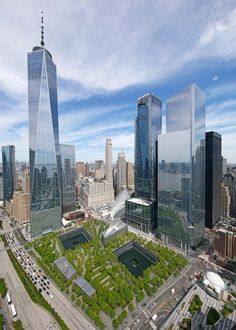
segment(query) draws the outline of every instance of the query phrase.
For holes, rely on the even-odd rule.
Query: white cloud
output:
[[[193,60],[203,60],[216,57],[226,60],[236,58],[236,12],[234,3],[230,2],[210,0],[205,2],[177,0],[169,2],[167,7],[165,0],[153,1],[148,4],[143,0],[135,2],[131,0],[124,1],[110,0],[105,0],[98,2],[94,0],[66,0],[61,2],[54,0],[43,0],[39,2],[35,0],[1,0],[1,22],[0,37],[1,42],[0,63],[0,92],[11,97],[16,102],[5,116],[5,108],[0,109],[1,121],[0,125],[1,133],[1,143],[13,143],[11,132],[18,124],[22,124],[27,118],[27,62],[26,55],[40,40],[40,13],[43,7],[45,14],[45,42],[58,68],[59,84],[58,96],[60,102],[85,99],[95,94],[101,94],[124,88],[128,86],[154,82],[159,84],[179,71],[181,73],[185,64]],[[69,130],[76,138],[77,131],[84,123],[88,123],[82,131],[82,135],[95,133],[94,127],[90,127],[89,120],[119,110],[119,106],[114,107],[110,106],[105,108],[80,109],[61,114],[60,120],[61,140],[73,141],[68,134]],[[119,145],[126,144],[131,145],[132,140],[128,133],[122,133],[114,140]],[[208,90],[209,96],[224,94],[225,86],[218,86]],[[27,137],[21,137],[15,141],[17,149],[21,151],[23,140],[27,147]],[[215,120],[215,124],[224,119],[222,116]],[[103,134],[105,129],[100,128],[99,132]],[[232,94],[236,90],[231,86]],[[23,150],[19,158],[23,158]],[[213,117],[210,125],[214,124]],[[227,117],[224,122],[229,122]],[[213,80],[217,80],[216,75]]]

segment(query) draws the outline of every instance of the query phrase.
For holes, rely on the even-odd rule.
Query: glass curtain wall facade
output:
[[[194,84],[184,89],[183,91],[167,100],[166,115],[166,134],[159,136],[158,141],[158,231],[162,239],[183,249],[194,248],[200,243],[204,234],[205,218],[205,96],[198,86]]]
[[[75,176],[75,149],[74,145],[60,144],[61,164],[61,171],[62,187],[61,192],[62,190],[62,212],[64,213],[75,210],[76,208],[76,199]]]
[[[61,192],[60,175],[59,171],[60,167],[59,139],[58,116],[57,91],[57,79],[56,66],[53,61],[50,53],[44,48],[38,47],[34,47],[32,52],[28,53],[28,98],[29,120],[29,148],[30,170],[31,219],[31,236],[33,237],[45,234],[61,227]]]
[[[7,146],[3,146],[2,149],[2,157],[3,177],[3,197],[4,201],[8,201],[13,198],[13,196],[15,185],[15,177],[16,173],[15,162],[15,146],[13,145],[9,145]]]
[[[147,201],[147,200],[136,198],[131,198],[133,199],[126,200],[125,203],[125,223],[139,230],[147,233],[150,232],[150,224],[152,220],[152,202]]]
[[[138,108],[136,120],[135,135],[135,193],[136,197],[144,198],[153,202],[153,208],[151,224],[152,229],[157,226],[156,204],[157,200],[157,147],[158,135],[161,134],[162,126],[162,114],[161,109],[162,107],[161,100],[153,94],[147,94],[138,99]]]
[[[222,164],[221,145],[221,135],[215,132],[206,132],[206,165],[205,188],[205,226],[211,229],[221,217],[221,183],[223,172]]]

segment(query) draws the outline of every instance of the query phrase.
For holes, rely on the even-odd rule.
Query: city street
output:
[[[174,329],[178,329],[181,322],[185,317],[192,317],[188,310],[192,299],[195,294],[199,295],[199,296],[203,303],[202,307],[201,312],[195,314],[192,320],[192,325],[193,329],[199,329],[200,324],[202,326],[205,320],[208,309],[211,307],[215,308],[219,312],[221,312],[224,303],[221,301],[219,301],[214,298],[210,296],[201,288],[197,284],[193,287],[192,287],[176,309],[172,313],[168,319],[162,327],[163,330],[167,330],[172,324]],[[236,312],[234,311],[229,317],[225,318],[223,317],[221,322],[218,323],[216,327],[217,330],[228,329],[232,329],[236,324]],[[206,329],[210,330],[211,328],[209,325]]]
[[[25,329],[33,329],[37,330],[48,329],[59,329],[57,325],[52,326],[54,319],[44,310],[32,302],[19,278],[10,260],[4,247],[2,242],[0,242],[0,277],[5,278],[7,286],[13,302],[16,308],[17,313],[17,317],[21,320]],[[8,312],[11,316],[10,308]]]
[[[84,317],[74,305],[61,293],[50,279],[51,278],[47,278],[47,280],[50,284],[49,283],[49,288],[46,292],[43,289],[41,293],[44,297],[50,304],[58,313],[65,322],[68,327],[72,330],[80,330],[94,329],[93,327]],[[17,241],[14,235],[14,243],[9,245],[14,253],[21,248],[24,253],[29,259],[30,264],[33,265],[25,270],[30,273],[31,277],[34,274],[39,273],[39,268],[36,266],[35,261],[31,257]],[[38,282],[35,284],[38,290],[39,286]],[[29,277],[29,281],[31,280]]]

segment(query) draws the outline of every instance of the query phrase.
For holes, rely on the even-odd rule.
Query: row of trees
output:
[[[34,248],[41,257],[40,264],[59,286],[65,292],[70,295],[72,301],[78,306],[80,306],[99,328],[103,329],[104,325],[101,318],[103,312],[113,320],[113,328],[118,327],[123,321],[129,311],[133,310],[134,306],[143,300],[146,295],[152,296],[158,289],[172,274],[177,274],[187,264],[187,260],[182,256],[175,253],[167,248],[152,242],[148,242],[144,239],[130,232],[125,235],[120,235],[113,241],[109,242],[107,246],[103,246],[101,239],[101,233],[107,228],[107,224],[98,220],[92,220],[82,225],[92,235],[92,240],[78,246],[73,250],[67,250],[64,253],[69,262],[73,265],[79,275],[83,275],[96,290],[96,295],[91,299],[81,293],[80,289],[73,285],[71,281],[65,282],[63,275],[59,274],[55,267],[52,265],[52,261],[59,257],[63,252],[58,246],[57,237],[51,234],[34,242]],[[142,276],[135,278],[122,263],[119,262],[112,250],[123,245],[130,240],[134,240],[147,248],[158,256],[158,261],[144,271]],[[121,307],[122,312],[118,313]]]
[[[4,278],[0,278],[0,294],[2,298],[4,298],[7,292],[7,286]]]

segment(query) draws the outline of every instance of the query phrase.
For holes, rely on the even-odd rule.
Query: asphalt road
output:
[[[50,290],[46,290],[51,294],[47,295],[45,290],[41,293],[44,297],[55,310],[59,314],[66,324],[71,330],[90,330],[95,329],[89,322],[71,302],[64,296],[49,278],[46,279],[49,283]],[[27,253],[21,245],[20,245],[15,236],[14,236],[14,243],[9,245],[14,252],[20,248]],[[32,258],[28,253],[27,255],[30,260],[31,264],[34,264],[33,268],[35,269],[35,273],[38,273],[38,269],[39,269]],[[27,271],[33,272],[31,268],[27,269]],[[38,287],[38,284],[35,285]],[[52,294],[53,300],[51,297]]]
[[[25,329],[36,329],[34,330],[51,329],[57,330],[59,329],[57,325],[53,326],[54,320],[48,313],[38,306],[32,302],[19,278],[10,260],[4,247],[2,242],[0,242],[0,276],[5,278],[7,285],[9,291],[13,302],[16,308],[17,313],[17,317],[21,320]],[[9,308],[9,313],[11,313],[10,310]]]

